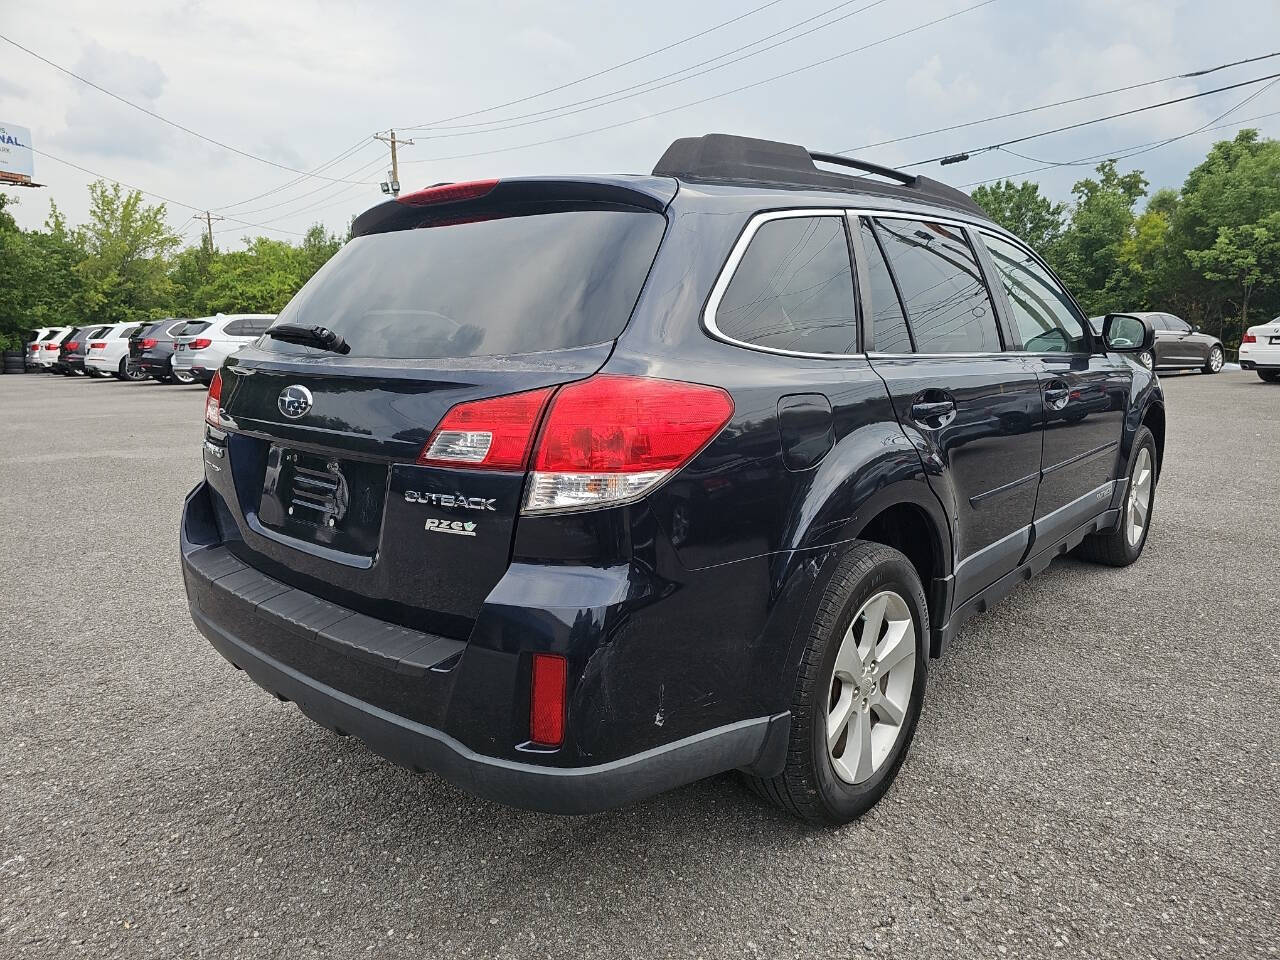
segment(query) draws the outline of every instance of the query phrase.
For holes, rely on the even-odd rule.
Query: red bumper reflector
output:
[[[563,743],[565,723],[567,662],[563,656],[548,654],[534,654],[532,662],[530,736],[531,743],[543,746],[559,746]]]

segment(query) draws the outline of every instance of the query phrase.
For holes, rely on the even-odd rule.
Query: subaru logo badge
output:
[[[278,408],[284,416],[291,419],[299,419],[312,409],[313,401],[312,393],[305,387],[300,385],[292,385],[285,388],[281,393],[278,399]]]

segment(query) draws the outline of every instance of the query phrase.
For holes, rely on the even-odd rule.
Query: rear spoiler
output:
[[[364,212],[352,222],[352,237],[483,218],[505,211],[529,213],[554,210],[558,207],[575,208],[596,206],[608,209],[634,208],[662,213],[676,195],[679,184],[669,177],[632,176],[626,177],[554,178],[525,178],[440,184],[384,202]]]

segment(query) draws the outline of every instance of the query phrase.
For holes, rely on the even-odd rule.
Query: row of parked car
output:
[[[151,379],[167,383],[208,383],[227,356],[261,336],[276,318],[267,314],[221,314],[197,319],[167,318],[159,321],[78,327],[34,328],[26,347],[26,369],[95,377],[111,376],[132,381]]]

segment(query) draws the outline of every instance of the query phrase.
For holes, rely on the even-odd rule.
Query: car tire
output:
[[[895,549],[875,543],[857,541],[843,557],[822,598],[806,638],[791,702],[791,721],[785,769],[776,777],[747,777],[752,790],[790,814],[813,824],[832,826],[848,823],[869,810],[890,787],[908,750],[921,709],[926,681],[929,627],[928,611],[920,577],[907,557]],[[865,633],[873,621],[879,640],[873,645]]]
[[[1211,349],[1205,364],[1200,371],[1205,374],[1216,374],[1220,372],[1223,367],[1225,360],[1224,352],[1221,346],[1214,345]]]
[[[1142,553],[1150,528],[1158,479],[1158,458],[1154,436],[1147,427],[1141,426],[1136,432],[1126,471],[1126,495],[1116,530],[1089,535],[1074,552],[1082,560],[1118,567],[1126,566],[1136,561]],[[1135,522],[1141,522],[1141,529],[1135,531]]]
[[[196,378],[192,375],[184,371],[180,371],[170,363],[170,382],[176,382],[180,384],[187,385],[194,383]]]
[[[133,382],[140,382],[149,378],[149,374],[143,371],[131,371],[128,366],[128,357],[122,357],[119,367],[119,371],[116,375],[118,379]]]
[[[1257,373],[1260,379],[1269,383],[1280,382],[1280,370],[1258,370]]]

